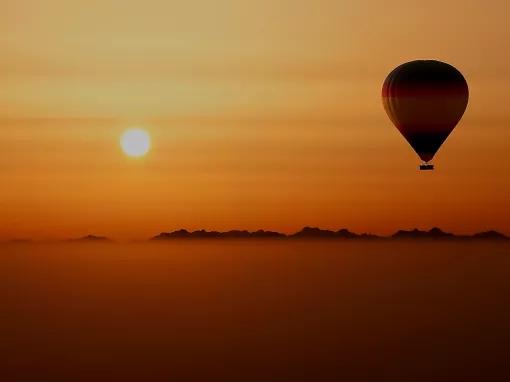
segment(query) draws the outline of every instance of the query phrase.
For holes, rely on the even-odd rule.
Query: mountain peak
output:
[[[319,228],[315,227],[309,227],[307,226],[295,234],[291,235],[291,237],[300,238],[331,238],[335,237],[335,232],[330,230],[323,230]]]
[[[454,235],[450,233],[445,232],[438,227],[434,227],[428,231],[423,231],[416,228],[412,230],[400,230],[393,234],[391,238],[402,239],[439,239],[451,237],[454,237]]]
[[[80,238],[75,239],[71,239],[71,241],[82,242],[107,242],[112,241],[108,238],[103,236],[99,236],[91,234],[89,234],[85,236]]]
[[[509,239],[509,237],[499,232],[494,230],[493,230],[482,232],[472,235],[472,238],[477,239],[483,239],[500,240],[504,240]]]

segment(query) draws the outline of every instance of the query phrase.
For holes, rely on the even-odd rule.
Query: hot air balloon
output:
[[[466,80],[458,70],[449,64],[432,60],[419,60],[406,63],[397,67],[389,74],[384,83],[382,91],[382,96],[384,107],[390,119],[416,152],[423,162],[419,169],[423,170],[431,170],[435,167],[429,163],[463,116],[467,106],[469,97],[469,90]]]

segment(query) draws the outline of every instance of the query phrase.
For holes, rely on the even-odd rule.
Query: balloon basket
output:
[[[420,170],[425,171],[430,170],[434,170],[434,165],[432,164],[421,164],[419,168]]]

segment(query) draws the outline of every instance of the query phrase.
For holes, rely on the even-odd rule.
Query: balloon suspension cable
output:
[[[419,168],[421,169],[419,170],[425,171],[430,170],[434,170],[434,165],[432,164],[426,163],[422,163],[424,164],[421,164]]]

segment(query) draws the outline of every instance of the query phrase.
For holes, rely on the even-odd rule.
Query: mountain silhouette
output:
[[[103,236],[98,236],[89,234],[83,237],[72,239],[69,241],[76,242],[111,242],[111,239],[108,238]]]
[[[439,239],[454,238],[455,236],[454,234],[445,232],[438,228],[435,227],[428,231],[423,231],[416,229],[408,231],[404,230],[400,230],[391,236],[394,239]]]
[[[489,230],[491,231],[488,231],[477,233],[471,236],[471,238],[476,239],[480,239],[499,240],[506,240],[510,239],[509,237],[499,232],[493,230]]]
[[[151,240],[158,241],[181,239],[286,239],[290,240],[297,239],[335,239],[364,240],[510,240],[506,235],[496,231],[489,231],[477,233],[470,235],[458,235],[444,231],[439,228],[435,227],[427,231],[418,229],[408,230],[399,230],[392,235],[387,237],[379,236],[368,233],[358,234],[344,228],[337,231],[320,229],[320,228],[307,226],[295,233],[291,234],[285,234],[280,232],[260,230],[251,232],[246,230],[231,230],[226,232],[201,230],[189,231],[182,229],[170,232],[163,232],[151,238]],[[94,240],[95,237],[86,237],[86,240]]]
[[[304,227],[302,230],[289,236],[291,238],[313,238],[336,239],[340,238],[351,239],[364,237],[366,238],[373,235],[366,235],[368,234],[360,235],[356,234],[346,229],[341,229],[337,231],[325,230],[319,228],[313,227]]]
[[[286,237],[286,235],[281,233],[272,231],[259,230],[251,233],[250,232],[251,237],[258,238],[281,238]]]
[[[238,239],[261,238],[285,238],[287,235],[277,232],[261,230],[253,232],[245,230],[233,230],[225,232],[199,230],[190,232],[184,229],[180,229],[172,232],[163,232],[152,238],[151,240],[160,240],[183,239]]]
[[[183,229],[167,232],[162,232],[148,240],[152,241],[183,240],[193,239],[200,240],[206,239],[211,240],[242,240],[251,239],[308,240],[382,240],[386,241],[409,240],[430,240],[475,241],[510,241],[510,237],[500,232],[493,230],[484,231],[468,235],[459,235],[452,233],[443,231],[442,229],[435,227],[429,230],[421,230],[417,229],[407,230],[400,230],[389,236],[380,236],[369,233],[356,233],[344,228],[336,231],[307,226],[294,233],[288,234],[260,229],[256,231],[240,230],[231,230],[223,232],[219,231],[208,231],[204,229],[192,231]],[[82,237],[64,240],[65,242],[99,243],[113,242],[113,240],[107,237],[90,234]],[[12,239],[14,240],[1,241],[2,244],[15,243],[38,243],[28,239]]]
[[[333,231],[327,230],[323,230],[319,228],[311,227],[304,227],[302,230],[292,235],[290,235],[290,237],[295,238],[334,238],[335,236],[335,232]]]

